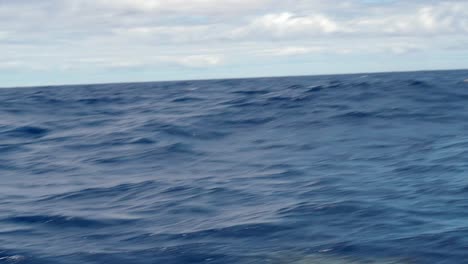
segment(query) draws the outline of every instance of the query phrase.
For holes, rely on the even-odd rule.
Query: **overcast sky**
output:
[[[468,1],[404,0],[214,0],[0,0],[0,87],[58,84],[145,81],[266,76],[303,75],[362,72],[468,68]]]

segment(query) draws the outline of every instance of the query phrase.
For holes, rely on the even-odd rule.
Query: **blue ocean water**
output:
[[[171,82],[0,89],[0,263],[133,263],[468,263],[468,83],[468,71],[429,72]]]

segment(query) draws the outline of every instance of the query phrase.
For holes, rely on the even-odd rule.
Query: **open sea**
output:
[[[468,263],[468,71],[423,72],[167,82],[90,85],[0,89],[0,263],[68,264],[89,263],[101,264],[191,263],[222,264],[353,264]]]

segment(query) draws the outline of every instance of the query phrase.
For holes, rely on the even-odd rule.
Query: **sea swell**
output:
[[[274,263],[466,263],[468,242],[466,217],[468,181],[464,174],[467,168],[468,88],[466,71],[394,73],[324,76],[67,86],[0,89],[0,106],[0,263]]]

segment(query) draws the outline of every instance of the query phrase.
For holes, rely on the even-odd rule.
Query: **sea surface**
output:
[[[468,79],[468,71],[441,71],[434,72],[395,73],[169,82],[66,86],[0,89],[0,263],[80,264],[85,263],[171,264],[175,263],[240,264],[247,263],[292,264],[379,263],[468,263]]]

